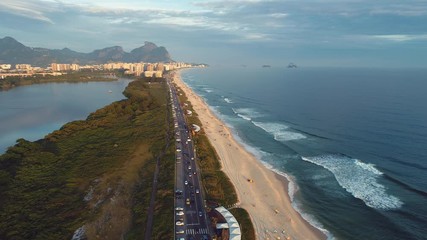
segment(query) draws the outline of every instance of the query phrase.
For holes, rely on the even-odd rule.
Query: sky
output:
[[[7,36],[14,38],[27,46],[61,49],[66,47],[79,52],[90,52],[94,50],[112,46],[122,46],[126,52],[141,46],[146,40],[167,48],[174,60],[188,62],[207,63],[213,65],[258,65],[286,66],[290,61],[300,66],[367,67],[427,67],[427,0],[226,0],[208,0],[204,1],[190,0],[60,0],[0,0],[0,38]]]

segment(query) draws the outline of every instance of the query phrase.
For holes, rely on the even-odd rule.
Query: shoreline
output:
[[[236,205],[247,210],[251,218],[256,234],[257,239],[279,238],[290,239],[326,239],[326,235],[308,222],[293,208],[288,191],[289,181],[283,176],[269,169],[243,146],[236,140],[231,131],[211,110],[204,100],[183,82],[180,76],[180,72],[175,71],[171,74],[173,82],[184,91],[188,99],[192,104],[194,109],[197,113],[205,133],[219,156],[223,172],[229,177],[236,191],[239,201]],[[254,182],[247,182],[251,178]]]
[[[38,77],[40,78],[26,77],[12,77],[0,79],[0,91],[8,91],[20,87],[35,85],[43,84],[58,83],[77,83],[100,82],[108,82],[117,81],[125,77],[116,77],[100,76],[96,76],[92,79],[92,75],[88,75],[89,78],[81,79],[77,79],[82,76],[78,76],[74,79],[75,76],[65,75],[59,75],[61,76]],[[16,82],[12,81],[16,80]],[[84,76],[86,75],[81,75]]]

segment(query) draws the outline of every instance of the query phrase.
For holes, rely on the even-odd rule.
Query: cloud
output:
[[[278,0],[207,0],[203,1],[185,0],[176,1],[172,0],[122,0],[0,0],[0,22],[4,22],[0,28],[0,33],[31,40],[34,46],[50,47],[55,43],[57,48],[64,46],[90,51],[99,47],[121,44],[124,48],[137,47],[144,39],[167,46],[170,50],[183,48],[183,55],[188,54],[188,49],[196,47],[200,56],[209,56],[200,50],[209,51],[221,56],[235,49],[237,52],[252,51],[257,58],[263,54],[268,57],[274,55],[281,56],[280,51],[287,52],[310,52],[315,58],[316,52],[349,49],[376,49],[380,46],[395,47],[404,47],[405,45],[424,44],[427,39],[424,22],[427,22],[427,2],[423,0],[300,0],[296,1]],[[212,50],[226,47],[226,52],[222,53]],[[272,49],[267,56],[267,51],[261,52],[255,49]]]
[[[41,3],[43,2],[35,1],[19,2],[11,0],[2,0],[0,3],[0,12],[2,11],[11,14],[26,18],[35,20],[52,24],[54,23],[50,18],[45,15],[45,12],[53,10],[48,5]]]
[[[268,15],[271,16],[273,18],[283,18],[288,16],[288,14],[286,13],[273,13]]]
[[[424,3],[416,2],[411,2],[407,1],[409,2],[405,4],[390,4],[383,6],[377,6],[372,9],[371,9],[369,13],[373,15],[393,15],[410,17],[425,16],[427,15],[427,5],[424,1]]]
[[[422,41],[427,40],[427,34],[414,35],[396,34],[392,34],[390,35],[377,35],[367,36],[368,39],[377,39],[390,41],[395,42],[405,42],[409,41],[422,40]]]

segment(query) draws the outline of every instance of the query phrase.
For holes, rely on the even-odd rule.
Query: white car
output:
[[[195,191],[197,194],[200,193],[199,190],[200,189],[196,189],[196,191]]]
[[[184,212],[183,211],[179,211],[175,214],[179,216],[185,215],[184,214]]]
[[[183,208],[181,207],[176,207],[175,210],[179,211],[183,211]]]
[[[188,181],[186,179],[184,183],[186,185],[188,185]]]
[[[177,221],[176,224],[178,226],[183,226],[185,224],[183,222],[179,221]]]
[[[175,232],[178,234],[184,234],[185,233],[184,230],[180,230]],[[183,238],[182,237],[182,239],[183,239]]]
[[[178,149],[175,151],[180,152],[181,152],[181,149]]]

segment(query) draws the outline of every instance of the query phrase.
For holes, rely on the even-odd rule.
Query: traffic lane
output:
[[[186,217],[189,220],[186,222],[194,222],[196,219],[199,227],[205,227],[206,223],[203,218],[199,217],[199,212],[204,212],[203,203],[201,196],[199,194],[195,195],[195,189],[200,189],[199,181],[198,176],[194,176],[194,178],[187,177],[185,173],[184,173],[187,180],[190,184],[188,188],[190,188],[190,191],[186,191],[186,196],[188,196],[191,200],[190,208],[195,207],[195,210],[190,210]],[[188,165],[193,167],[189,172],[193,172],[193,168],[197,172],[197,167],[195,163],[192,163],[191,158],[194,159],[194,155],[192,142],[188,142],[187,139],[189,138],[188,131],[180,131],[182,135],[181,136],[181,145],[183,153],[182,160],[182,164],[184,172],[186,167],[188,171]],[[187,129],[181,108],[179,107],[177,117],[181,126],[186,126],[183,128]],[[188,176],[193,176],[194,174],[192,173]],[[188,145],[184,147],[184,140],[186,145]],[[188,157],[190,161],[188,163]],[[190,186],[194,186],[192,189]]]
[[[175,193],[178,198],[175,201],[175,207],[183,207],[184,205],[184,201],[182,198],[182,194],[179,194],[179,191],[182,191],[183,187],[183,183],[184,182],[180,181],[183,177],[182,171],[182,167],[178,166],[182,163],[179,163],[177,167],[176,189]],[[178,233],[182,231],[185,233],[186,229],[185,223],[185,219],[180,219],[183,217],[181,216],[176,216],[175,214],[175,220],[177,221],[184,220],[180,222],[182,222],[185,224],[182,226],[176,226],[175,229]]]

